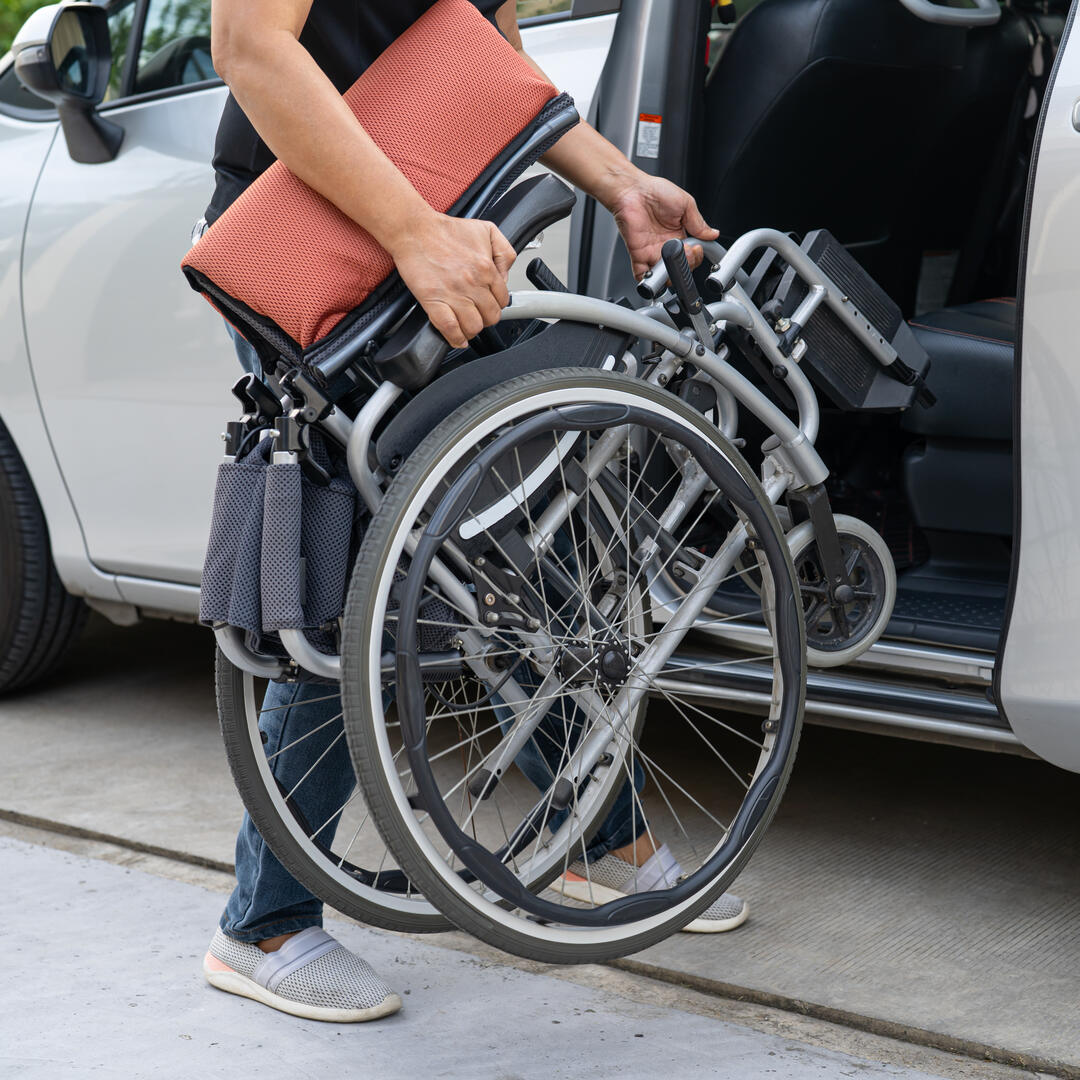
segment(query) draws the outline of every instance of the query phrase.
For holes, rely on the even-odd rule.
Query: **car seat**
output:
[[[902,464],[903,482],[912,514],[934,546],[934,534],[959,533],[1008,538],[1013,530],[1013,400],[1017,302],[1011,298],[999,298],[931,312],[910,322],[915,335],[931,357],[932,387],[939,401],[932,409],[912,409],[903,416],[902,429],[917,436],[905,452]]]
[[[924,23],[894,0],[762,0],[737,26],[706,92],[706,139],[699,202],[707,220],[721,231],[721,242],[728,242],[750,228],[766,226],[803,233],[824,226],[843,242],[906,313],[912,312],[920,253],[914,228],[918,200],[913,185],[924,171],[927,149],[936,143],[951,109],[950,93],[965,56],[965,30]]]

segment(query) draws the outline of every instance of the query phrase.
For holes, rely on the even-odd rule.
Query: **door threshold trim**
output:
[[[805,707],[807,718],[820,717],[844,722],[846,726],[879,725],[893,729],[919,733],[942,740],[995,744],[1004,748],[1022,749],[1023,745],[1011,730],[991,726],[977,721],[969,722],[924,716],[892,709],[876,708],[869,699],[865,705],[853,705],[816,699],[808,694]],[[658,689],[672,693],[688,694],[705,700],[722,701],[730,705],[766,709],[771,705],[771,694],[661,676],[654,680]]]

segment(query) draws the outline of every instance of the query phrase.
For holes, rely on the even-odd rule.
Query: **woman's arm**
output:
[[[719,232],[707,225],[691,196],[667,180],[647,174],[632,164],[618,149],[583,120],[560,139],[542,160],[544,164],[595,198],[613,214],[630,254],[635,276],[639,277],[658,260],[664,242],[674,236],[715,239]],[[538,73],[547,77],[525,52],[517,23],[516,0],[509,0],[497,10],[496,21],[505,37]],[[686,250],[693,266],[698,264],[702,254],[700,248],[691,246]]]
[[[494,324],[507,301],[506,276],[516,254],[494,224],[456,219],[435,212],[364,130],[299,39],[312,0],[212,0],[213,63],[260,136],[288,169],[363,227],[391,254],[403,279],[436,326],[453,345],[462,346],[485,326]]]

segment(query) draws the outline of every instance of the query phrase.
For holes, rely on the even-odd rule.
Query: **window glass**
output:
[[[134,93],[145,93],[204,81],[216,78],[211,60],[210,41],[210,0],[150,0],[138,56],[134,89]]]
[[[135,0],[121,0],[109,6],[108,20],[111,54],[111,62],[109,83],[104,100],[109,101],[121,96],[122,88],[122,77],[125,61],[131,41],[131,34],[135,11]]]
[[[519,19],[524,19],[544,15],[563,13],[569,14],[572,6],[572,0],[517,0],[517,14]]]

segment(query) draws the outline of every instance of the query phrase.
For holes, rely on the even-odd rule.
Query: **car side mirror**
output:
[[[105,97],[110,77],[111,51],[106,10],[86,0],[74,0],[37,10],[25,23],[12,44],[16,76],[28,89],[56,105],[70,155],[77,162],[90,164],[108,162],[116,157],[124,136],[123,128],[97,115],[96,108]]]

